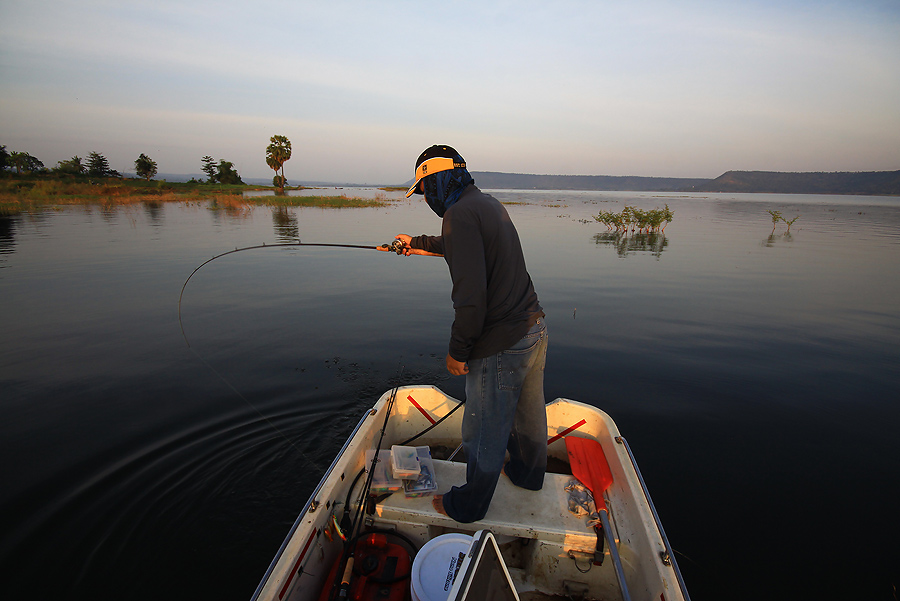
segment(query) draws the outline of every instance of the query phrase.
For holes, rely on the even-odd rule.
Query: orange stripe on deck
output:
[[[279,599],[282,599],[287,591],[299,567],[309,548],[311,543],[318,531],[318,529],[314,529],[310,535],[300,555],[296,561],[291,572],[279,594]]]
[[[586,420],[583,419],[575,424],[564,430],[558,434],[548,439],[547,445],[549,445],[558,440],[564,437],[582,426],[586,424]]]
[[[431,424],[435,424],[436,422],[415,400],[410,394],[407,398],[426,418]]]

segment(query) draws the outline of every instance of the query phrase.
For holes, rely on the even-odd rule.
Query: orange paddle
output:
[[[603,498],[603,493],[614,481],[606,458],[601,446],[597,440],[569,436],[565,438],[567,451],[573,476],[583,483],[592,493],[597,511],[601,520],[602,526],[594,528],[598,531],[598,539],[601,531],[608,544],[610,555],[613,560],[617,579],[621,588],[624,601],[630,601],[630,597],[625,580],[624,572],[618,550],[612,535],[608,514],[608,509]],[[598,545],[598,551],[602,553],[602,538]]]

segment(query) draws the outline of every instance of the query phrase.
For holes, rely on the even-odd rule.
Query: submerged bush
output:
[[[773,229],[772,232],[774,233],[776,226],[779,221],[783,221],[787,226],[787,231],[789,234],[791,225],[798,220],[800,216],[798,215],[793,218],[789,220],[784,217],[780,211],[771,210],[767,210],[771,217],[773,225]]]
[[[608,229],[618,231],[661,232],[673,219],[673,213],[666,203],[664,210],[658,208],[646,211],[626,205],[620,213],[602,211],[593,219],[606,225]]]

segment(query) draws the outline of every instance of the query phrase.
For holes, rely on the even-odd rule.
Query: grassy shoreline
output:
[[[381,195],[375,198],[360,198],[343,195],[303,196],[289,196],[267,195],[244,197],[245,192],[275,190],[267,186],[211,184],[196,182],[174,182],[111,178],[29,178],[10,177],[0,179],[0,216],[50,209],[55,207],[81,205],[106,207],[146,203],[155,204],[167,202],[199,202],[207,201],[219,208],[233,208],[257,206],[286,206],[338,208],[375,207],[385,205],[393,201]]]

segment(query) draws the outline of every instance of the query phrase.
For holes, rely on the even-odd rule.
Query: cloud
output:
[[[616,3],[462,2],[451,5],[351,2],[154,2],[33,3],[10,0],[0,10],[0,74],[5,90],[0,129],[6,145],[13,130],[25,140],[61,139],[56,155],[73,146],[61,140],[93,140],[129,149],[150,144],[161,149],[160,165],[194,160],[195,153],[241,155],[245,171],[261,177],[269,173],[255,146],[277,132],[320,149],[304,159],[312,179],[407,179],[409,157],[436,140],[470,148],[481,169],[652,175],[713,176],[722,167],[738,169],[770,162],[767,168],[826,165],[856,166],[864,155],[873,169],[894,168],[900,163],[900,76],[895,57],[900,55],[899,12],[893,5],[864,2],[807,5],[802,2],[652,2]]]

